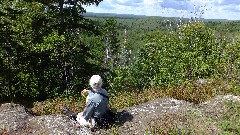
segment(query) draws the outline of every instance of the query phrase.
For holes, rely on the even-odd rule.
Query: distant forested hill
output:
[[[85,15],[83,16],[94,17],[109,17],[124,18],[136,18],[147,17],[145,15],[141,15],[127,14],[123,14],[109,13],[98,13],[88,12],[83,14]]]
[[[88,12],[83,15],[87,18],[96,21],[97,23],[102,22],[103,22],[108,18],[114,18],[117,22],[118,39],[120,40],[120,44],[124,42],[126,38],[127,40],[128,46],[132,49],[133,53],[137,51],[138,48],[142,45],[144,41],[144,37],[149,33],[155,32],[157,31],[163,33],[167,33],[171,31],[176,31],[181,25],[195,21],[203,21],[207,27],[211,28],[211,29],[215,30],[218,35],[222,35],[222,34],[230,36],[235,35],[240,32],[240,21],[232,21],[221,19],[206,19],[182,18],[170,17],[150,16],[140,15],[126,14],[104,13],[96,13]]]

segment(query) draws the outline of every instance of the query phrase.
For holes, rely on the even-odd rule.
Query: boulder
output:
[[[8,131],[10,133],[16,132],[24,130],[25,127],[27,123],[26,122],[27,119],[31,117],[32,117],[32,115],[26,111],[25,107],[21,105],[17,104],[9,103],[5,103],[7,104],[2,104],[0,108],[0,131]]]
[[[68,135],[79,134],[89,134],[90,131],[87,129],[81,128],[68,118],[67,116],[63,115],[51,115],[35,116],[29,113],[24,106],[18,104],[10,103],[5,103],[0,106],[0,134],[4,134],[4,133],[8,134],[33,135],[45,134],[50,135],[62,134],[63,135],[70,134]]]

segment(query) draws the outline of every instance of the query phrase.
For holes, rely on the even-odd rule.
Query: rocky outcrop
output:
[[[65,135],[70,134],[68,135],[81,134],[88,134],[88,133],[87,129],[80,129],[77,125],[76,127],[75,123],[68,119],[67,116],[63,115],[52,115],[38,116],[34,116],[29,113],[28,112],[24,106],[17,104],[9,103],[5,103],[7,104],[2,104],[0,108],[0,135],[2,131],[2,133],[6,133],[11,135],[14,134],[25,135],[23,134],[30,135],[37,135],[41,134],[52,135],[60,134]]]
[[[2,104],[0,108],[0,131],[8,131],[8,133],[12,133],[17,132],[24,130],[28,118],[32,117],[32,115],[28,113],[24,107],[18,104],[17,104],[5,103],[7,104]]]
[[[133,116],[133,119],[130,121],[125,122],[119,129],[119,133],[120,132],[123,134],[137,134],[135,135],[143,134],[146,132],[147,128],[151,122],[152,123],[157,122],[158,118],[162,115],[169,112],[174,112],[180,109],[181,108],[188,108],[193,104],[187,103],[189,102],[174,99],[170,98],[164,98],[162,99],[158,99],[145,103],[144,104],[128,108],[125,110],[128,112]]]
[[[7,134],[24,134],[33,135],[44,134],[53,135],[57,134],[61,135],[72,134],[70,135],[79,134],[108,134],[112,132],[117,132],[120,134],[144,134],[156,125],[166,127],[170,124],[180,129],[184,129],[189,128],[189,125],[198,127],[203,126],[202,128],[193,129],[195,133],[219,134],[220,130],[215,123],[207,122],[204,116],[207,115],[212,116],[223,108],[222,102],[227,100],[240,104],[240,96],[225,95],[227,96],[218,96],[203,103],[198,105],[195,105],[188,102],[174,99],[170,98],[166,98],[156,99],[152,101],[146,103],[121,110],[119,110],[117,114],[118,118],[116,131],[110,130],[103,130],[103,129],[93,132],[86,128],[79,128],[74,122],[67,118],[67,116],[59,114],[60,115],[55,115],[35,116],[29,113],[24,106],[17,104],[10,103],[2,104],[0,107],[0,134],[4,134],[4,132]],[[197,120],[190,118],[194,115]],[[204,129],[204,131],[197,131],[201,129]],[[200,123],[204,122],[204,124]]]

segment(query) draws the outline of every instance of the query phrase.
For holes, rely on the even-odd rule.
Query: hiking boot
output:
[[[62,112],[66,114],[70,111],[65,105],[62,109]]]
[[[66,114],[69,118],[70,119],[76,121],[77,116],[73,113],[65,106],[64,106],[62,110],[62,112]]]

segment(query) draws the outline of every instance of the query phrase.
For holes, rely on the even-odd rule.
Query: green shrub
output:
[[[214,31],[208,28],[202,23],[198,23],[185,24],[177,31],[172,33],[166,34],[162,34],[158,32],[153,33],[147,36],[146,43],[139,51],[138,56],[136,60],[132,65],[127,68],[115,70],[115,77],[120,78],[124,78],[124,81],[120,81],[120,79],[113,79],[112,84],[123,87],[129,85],[136,88],[159,87],[166,87],[170,86],[179,85],[186,81],[191,80],[197,80],[203,78],[214,78],[218,76],[222,76],[225,72],[224,72],[230,63],[226,63],[227,59],[232,60],[237,60],[239,57],[235,47],[225,48],[229,46],[227,41],[223,42],[221,38],[215,38]],[[232,55],[226,54],[228,53]]]

